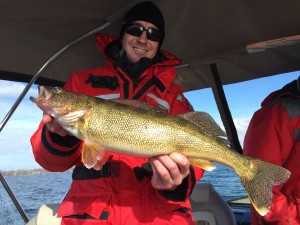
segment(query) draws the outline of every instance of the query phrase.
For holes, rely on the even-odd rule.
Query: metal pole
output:
[[[5,179],[1,173],[0,171],[0,179],[2,184],[4,188],[7,192],[9,196],[12,200],[12,201],[16,207],[24,221],[26,222],[24,223],[28,223],[29,220],[27,216],[17,200],[9,187],[6,181],[5,180]]]
[[[16,101],[4,118],[0,125],[0,134],[9,119],[13,114],[16,109],[25,96],[29,90],[30,88],[42,73],[52,62],[66,50],[81,41],[96,33],[110,25],[110,23],[106,22],[106,23],[87,33],[77,38],[69,43],[59,50],[51,57],[44,64],[32,78],[28,84],[26,86]]]
[[[29,90],[30,88],[46,68],[66,50],[79,42],[100,31],[110,25],[111,23],[107,22],[106,23],[79,37],[75,39],[63,47],[59,50],[44,63],[44,64],[37,72],[26,86],[7,114],[4,118],[0,125],[0,133],[6,124],[17,108],[22,100],[25,96]],[[27,216],[15,197],[13,193],[9,187],[3,176],[0,171],[0,179],[2,184],[4,188],[15,205],[20,214],[26,223],[29,221]]]
[[[221,116],[221,118],[225,127],[226,132],[229,140],[230,141],[232,146],[238,153],[243,154],[242,150],[238,137],[237,131],[232,118],[231,114],[224,91],[220,78],[218,70],[216,63],[214,63],[210,65],[210,66],[214,81],[213,87],[212,88],[217,105],[218,108]]]

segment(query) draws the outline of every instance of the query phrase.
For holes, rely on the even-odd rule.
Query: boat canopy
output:
[[[214,81],[212,78],[211,65],[216,65],[222,84],[229,84],[282,73],[300,70],[300,15],[299,11],[300,1],[296,0],[281,1],[277,0],[254,1],[226,0],[216,0],[212,1],[196,0],[175,1],[171,0],[157,0],[152,2],[157,4],[165,16],[166,28],[166,37],[162,48],[174,54],[182,60],[183,65],[177,68],[178,75],[176,81],[182,86],[184,91],[190,91],[213,86]],[[33,0],[21,1],[13,0],[7,1],[1,0],[0,43],[0,79],[27,82],[47,61],[51,56],[77,38],[101,26],[97,32],[102,32],[118,36],[123,16],[129,7],[141,1],[125,0],[91,0],[87,1],[73,0],[58,1],[54,0]],[[60,59],[51,61],[51,65],[45,69],[36,83],[45,84],[59,84],[67,79],[72,71],[94,67],[103,65],[104,61],[95,44],[94,35],[91,35],[60,55]]]

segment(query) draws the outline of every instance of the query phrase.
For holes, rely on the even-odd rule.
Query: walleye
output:
[[[89,168],[100,169],[107,159],[107,151],[139,157],[150,157],[162,154],[169,154],[175,151],[180,153],[189,158],[190,162],[206,170],[211,170],[216,167],[211,162],[219,162],[233,169],[239,176],[254,207],[262,216],[269,211],[272,200],[272,187],[286,182],[290,175],[289,171],[276,165],[257,159],[241,155],[230,148],[224,131],[217,124],[209,114],[202,112],[191,112],[176,116],[172,115],[167,115],[143,103],[133,100],[106,100],[66,91],[61,88],[39,86],[39,98],[29,97],[35,104],[46,113],[53,116],[65,129],[78,138],[84,141],[82,148],[82,161]]]

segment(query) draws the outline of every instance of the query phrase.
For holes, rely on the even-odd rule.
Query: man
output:
[[[123,224],[194,224],[190,209],[189,196],[196,182],[203,174],[202,170],[191,165],[186,157],[177,153],[157,156],[149,159],[133,157],[111,153],[108,161],[100,171],[85,168],[81,161],[81,141],[70,135],[49,115],[45,115],[38,129],[31,139],[35,159],[41,166],[50,171],[64,171],[76,165],[72,176],[73,180],[70,190],[61,205],[58,214],[62,219],[62,224]],[[97,34],[96,39],[97,45],[107,62],[106,66],[73,73],[63,88],[71,91],[107,99],[117,98],[126,99],[135,99],[145,102],[171,114],[179,114],[191,111],[192,109],[183,95],[181,88],[173,83],[176,73],[174,67],[179,64],[180,60],[168,53],[160,49],[164,39],[164,18],[159,9],[151,2],[144,2],[133,7],[126,14],[122,25],[119,39],[103,34]]]
[[[263,217],[253,210],[251,216],[251,225],[296,225],[300,224],[300,171],[299,167],[300,153],[300,137],[299,133],[300,127],[300,96],[299,79],[284,86],[283,88],[272,93],[262,102],[262,108],[257,111],[252,118],[245,137],[244,144],[244,154],[251,156],[256,157],[283,167],[291,171],[291,178],[284,184],[273,187],[273,200],[270,211]]]

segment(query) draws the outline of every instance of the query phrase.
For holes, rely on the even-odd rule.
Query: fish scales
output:
[[[211,138],[201,135],[200,129],[189,122],[178,117],[165,115],[154,111],[145,111],[137,109],[133,109],[125,105],[115,104],[114,102],[110,102],[107,106],[92,112],[91,119],[90,121],[103,121],[98,123],[93,122],[88,124],[87,130],[92,131],[94,135],[87,133],[90,139],[94,140],[104,147],[107,148],[127,149],[127,153],[138,156],[152,156],[160,154],[166,154],[173,151],[177,151],[182,153],[189,157],[196,158],[206,158],[213,161],[231,157],[230,153],[226,158],[224,154],[214,158],[209,157],[212,149],[219,149],[222,143],[218,146],[214,147],[209,143],[216,143],[209,140]],[[94,105],[102,105],[103,100],[99,99],[95,99]],[[207,143],[202,145],[201,154],[199,154],[198,147],[199,143]],[[110,115],[108,119],[100,118],[104,115]],[[111,126],[114,124],[118,124],[118,126]]]

